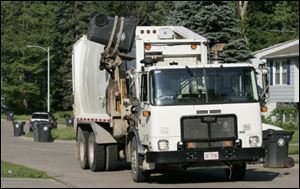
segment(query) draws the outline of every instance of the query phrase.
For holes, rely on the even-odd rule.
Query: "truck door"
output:
[[[138,115],[140,116],[139,121],[139,127],[140,139],[142,144],[148,144],[148,134],[149,124],[150,112],[149,93],[148,80],[148,76],[147,74],[143,74],[141,77],[140,93],[141,105],[141,113]]]

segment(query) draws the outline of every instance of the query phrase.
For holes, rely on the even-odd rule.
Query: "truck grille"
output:
[[[237,139],[237,120],[235,115],[215,115],[211,116],[199,116],[181,117],[181,124],[182,142],[197,142],[197,147],[223,147],[223,141],[233,140]]]

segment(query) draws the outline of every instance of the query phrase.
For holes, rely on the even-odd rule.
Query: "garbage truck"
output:
[[[93,171],[111,171],[117,169],[118,161],[122,159],[127,161],[131,166],[132,179],[136,182],[142,182],[147,180],[151,175],[167,167],[186,170],[198,168],[224,168],[228,180],[241,180],[245,176],[247,163],[261,163],[265,155],[265,151],[262,145],[261,104],[257,88],[256,73],[252,65],[245,63],[223,63],[218,55],[224,44],[219,44],[213,47],[212,57],[208,55],[208,40],[202,36],[182,26],[138,26],[135,18],[109,17],[95,12],[91,17],[87,34],[82,36],[73,46],[72,59],[72,72],[74,107],[74,127],[76,134],[77,155],[81,168]]]

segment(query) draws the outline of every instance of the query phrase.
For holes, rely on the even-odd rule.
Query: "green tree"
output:
[[[254,51],[262,49],[279,43],[298,38],[299,34],[299,1],[266,1],[258,2],[250,1],[249,4],[248,14],[246,16],[245,20],[246,34],[249,40],[249,48]]]
[[[245,42],[242,38],[241,31],[237,22],[235,15],[235,10],[224,1],[179,1],[175,3],[175,7],[168,18],[168,24],[173,25],[180,25],[188,28],[201,35],[205,37],[209,40],[210,47],[217,43],[226,43],[223,53],[220,55],[223,57],[225,62],[238,62],[245,61],[251,57],[251,53],[245,45]]]
[[[89,17],[92,7],[96,6],[95,2],[69,1],[63,1],[61,2],[57,2],[55,12],[54,24],[53,27],[55,31],[54,36],[53,46],[54,58],[53,56],[54,64],[52,65],[53,75],[53,81],[55,86],[53,89],[53,108],[56,110],[68,110],[72,109],[72,46],[82,35],[86,33],[88,25]]]
[[[46,2],[41,3],[37,2],[1,2],[1,102],[2,102],[12,108],[16,113],[27,113],[39,110],[46,110],[47,87],[46,83],[47,65],[47,54],[38,49],[28,49],[25,45],[32,45],[49,46],[51,42],[51,20],[53,16],[53,4]],[[44,27],[43,31],[39,30]]]
[[[138,18],[138,25],[164,25],[166,20],[166,16],[168,15],[174,4],[172,1],[125,1],[127,2],[121,1],[109,1],[105,2],[99,2],[106,11],[110,17],[116,15],[121,16],[128,17],[132,16]]]

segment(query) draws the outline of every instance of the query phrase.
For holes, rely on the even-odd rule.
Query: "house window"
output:
[[[287,71],[287,62],[285,61],[286,62],[282,62],[282,84],[287,84],[287,79],[288,81],[287,76],[288,76]]]
[[[276,85],[284,85],[289,84],[288,81],[289,74],[288,73],[288,61],[286,60],[274,60],[273,65],[273,83]]]
[[[274,62],[275,72],[275,77],[274,75],[275,83],[276,84],[280,84],[280,63],[278,62]]]

